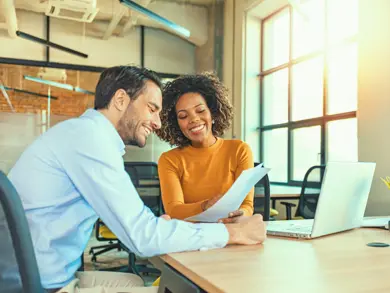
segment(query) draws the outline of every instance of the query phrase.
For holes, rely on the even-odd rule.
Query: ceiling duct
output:
[[[49,2],[45,14],[48,16],[59,18],[67,19],[81,22],[85,22],[89,23],[93,21],[99,10],[96,6],[97,6],[96,0],[49,0]]]

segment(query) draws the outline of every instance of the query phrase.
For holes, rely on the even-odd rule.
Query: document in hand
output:
[[[189,221],[206,222],[217,222],[219,219],[228,217],[228,214],[233,211],[238,210],[251,188],[269,172],[270,168],[264,168],[261,164],[253,168],[244,170],[224,196],[219,199],[215,204],[205,211],[197,215],[185,219]]]

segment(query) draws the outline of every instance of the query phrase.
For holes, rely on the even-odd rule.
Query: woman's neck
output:
[[[210,147],[216,143],[217,141],[217,136],[216,138],[213,134],[211,137],[206,140],[203,141],[198,143],[191,143],[192,147],[197,148],[205,148]]]

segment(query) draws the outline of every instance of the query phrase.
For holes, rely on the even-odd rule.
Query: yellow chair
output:
[[[117,238],[114,233],[112,233],[110,229],[106,226],[102,226],[99,231],[101,236],[106,239],[113,239],[117,240]]]
[[[145,264],[136,263],[136,255],[132,252],[124,245],[120,241],[112,231],[99,219],[96,223],[95,229],[96,233],[96,239],[99,241],[109,241],[110,243],[105,245],[99,246],[91,247],[90,252],[93,256],[92,257],[92,262],[96,261],[96,256],[114,249],[126,251],[129,255],[128,260],[128,265],[106,269],[103,270],[116,271],[121,271],[130,272],[138,275],[142,278],[141,273],[151,273],[156,274],[161,273],[156,269],[148,266],[149,263]],[[96,249],[102,249],[96,252],[95,251]],[[117,241],[114,243],[112,242]]]
[[[116,250],[121,251],[123,248],[120,241],[117,238],[103,222],[99,219],[98,219],[95,225],[95,236],[98,241],[108,243],[103,245],[98,246],[94,246],[90,248],[89,252],[92,256],[91,260],[92,262],[96,262],[97,260],[97,256],[112,250]]]
[[[275,217],[279,215],[279,213],[276,209],[270,208],[270,217]]]
[[[152,284],[152,286],[157,286],[158,287],[159,286],[161,277],[158,277]]]

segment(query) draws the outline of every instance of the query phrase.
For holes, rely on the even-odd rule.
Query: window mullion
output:
[[[327,114],[328,102],[328,97],[327,99],[328,91],[328,53],[329,55],[328,48],[328,1],[324,0],[324,45],[323,68],[323,117],[321,125],[321,164],[326,164],[326,155],[327,151],[326,144],[326,139],[327,135],[326,130],[326,123],[325,118]]]
[[[292,51],[293,35],[292,30],[293,32],[293,12],[292,7],[293,6],[289,5],[290,20],[289,25],[289,54],[288,77],[288,133],[287,131],[288,143],[287,148],[288,152],[287,159],[288,157],[287,168],[287,181],[290,183],[292,179],[293,155],[292,144],[292,131],[291,127],[292,115],[292,99],[291,101],[292,95]]]

